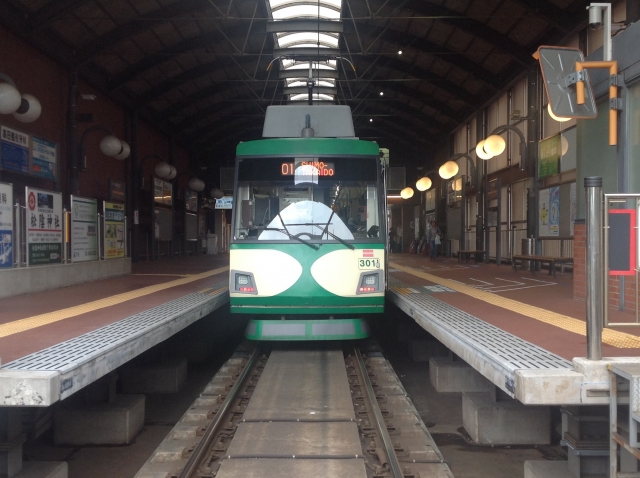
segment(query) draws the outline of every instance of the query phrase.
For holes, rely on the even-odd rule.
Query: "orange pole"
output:
[[[617,61],[586,61],[584,62],[576,62],[576,73],[586,68],[609,68],[610,72],[609,71],[610,76],[618,75],[618,65]],[[617,109],[609,109],[609,145],[617,145]],[[577,81],[576,85],[577,103],[580,104],[584,104],[584,81]],[[616,85],[610,85],[609,92],[609,99],[617,99],[618,90]]]

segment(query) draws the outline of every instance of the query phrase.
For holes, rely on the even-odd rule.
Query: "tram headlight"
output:
[[[235,292],[253,294],[257,294],[257,290],[254,279],[253,274],[248,272],[232,271],[233,282],[233,290],[230,292]]]
[[[363,272],[361,275],[358,288],[356,294],[362,294],[371,293],[380,291],[381,277],[381,271],[372,271],[368,272]]]

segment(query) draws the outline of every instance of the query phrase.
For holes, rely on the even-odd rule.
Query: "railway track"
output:
[[[218,372],[139,472],[135,478],[216,478],[307,476],[368,478],[441,478],[453,476],[390,365],[376,346],[370,342],[361,348],[261,350],[242,345]]]

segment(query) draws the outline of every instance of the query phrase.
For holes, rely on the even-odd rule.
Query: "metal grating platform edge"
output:
[[[585,376],[573,370],[571,362],[538,346],[513,335],[455,307],[437,299],[426,292],[421,292],[419,287],[410,287],[398,279],[390,277],[387,298],[412,318],[424,329],[479,372],[486,378],[508,394],[526,404],[546,405],[574,404],[581,403],[581,384]]]
[[[0,369],[0,406],[48,406],[67,397],[212,312],[229,301],[228,284],[226,280],[213,285],[212,290],[219,290],[218,294],[202,293],[192,293],[45,349],[5,364]]]

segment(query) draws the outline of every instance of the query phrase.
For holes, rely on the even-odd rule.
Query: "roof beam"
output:
[[[202,10],[209,3],[203,0],[181,0],[142,15],[115,28],[103,35],[93,42],[86,45],[79,52],[77,61],[81,64],[87,62],[98,53],[139,33],[150,29],[160,24],[172,21],[176,18],[193,13],[196,10]]]
[[[294,58],[301,61],[314,61],[321,57],[330,57],[334,58],[337,56],[341,56],[341,50],[338,48],[332,48],[300,47],[293,47],[289,48],[274,48],[273,53],[273,58]]]
[[[404,62],[395,58],[388,58],[382,67],[410,76],[422,81],[430,83],[440,89],[464,102],[473,108],[477,108],[481,104],[477,96],[467,91],[463,87],[453,83],[445,77],[440,76],[424,69]],[[367,78],[359,78],[363,81],[367,81]]]
[[[308,87],[304,86],[299,86],[295,87],[283,87],[283,95],[308,94]],[[337,95],[337,88],[333,87],[317,86],[313,86],[313,94]]]
[[[309,69],[281,69],[279,72],[279,79],[292,78],[307,78],[309,73]],[[339,73],[337,70],[329,69],[322,69],[312,68],[312,78],[335,79],[339,78]]]
[[[359,32],[367,34],[376,37],[380,36],[380,40],[396,44],[398,48],[405,48],[410,44],[410,48],[414,48],[424,53],[438,56],[441,60],[464,70],[483,81],[492,88],[496,78],[495,74],[485,69],[482,65],[471,60],[464,56],[464,52],[455,51],[450,49],[445,45],[439,45],[428,40],[395,30],[388,30],[381,35],[383,29],[375,26],[370,26],[370,22],[359,22]],[[351,33],[350,31],[353,27],[347,24],[347,33]]]
[[[269,20],[266,24],[266,33],[273,33],[298,32],[306,32],[337,33],[342,33],[343,29],[343,22],[339,21],[311,19],[292,19],[290,20]]]
[[[110,79],[109,84],[109,89],[113,90],[134,79],[140,74],[189,51],[203,48],[204,45],[223,42],[225,38],[219,30],[215,30],[196,36],[175,44],[165,49],[145,57],[137,63],[130,66]],[[246,33],[246,27],[233,27],[226,30],[228,36],[233,36]]]
[[[434,17],[434,21],[442,21],[464,30],[494,45],[496,49],[500,50],[508,54],[525,67],[533,62],[531,56],[532,52],[521,46],[515,41],[491,28],[482,22],[467,17],[453,10],[422,0],[414,0],[407,4],[407,9],[412,10],[417,15]]]

